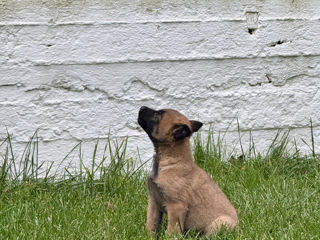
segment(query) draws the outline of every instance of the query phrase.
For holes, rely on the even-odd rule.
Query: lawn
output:
[[[40,173],[43,168],[37,158],[37,140],[35,136],[31,139],[22,158],[18,160],[12,152],[11,136],[10,135],[0,144],[0,239],[150,239],[145,229],[147,199],[146,184],[146,169],[139,166],[138,162],[125,156],[127,138],[117,142],[108,141],[106,145],[101,145],[98,140],[93,152],[91,166],[85,166],[79,153],[79,163],[80,169],[78,173],[65,169],[64,176],[52,176],[49,168]],[[252,148],[240,156],[227,155],[222,138],[211,133],[204,139],[198,135],[193,138],[193,149],[196,162],[210,174],[227,195],[238,211],[240,222],[239,227],[230,232],[222,231],[211,239],[320,239],[320,158],[312,150],[309,156],[301,155],[298,150],[288,153],[287,149],[288,137],[286,133],[276,135],[275,140],[263,156]],[[165,235],[165,222],[159,239],[203,239],[194,232],[190,232],[183,236],[169,237]],[[99,147],[106,149],[103,159],[96,159],[96,152]],[[23,161],[19,169],[13,167],[19,165],[19,161]]]

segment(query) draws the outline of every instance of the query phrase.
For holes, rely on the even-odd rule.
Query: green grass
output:
[[[90,166],[84,166],[80,143],[65,157],[65,161],[71,153],[77,153],[79,161],[78,173],[67,169],[60,169],[64,174],[59,176],[52,173],[53,165],[44,166],[38,158],[37,132],[30,140],[22,156],[18,158],[13,154],[10,134],[0,144],[0,239],[150,239],[145,229],[146,208],[147,204],[146,175],[143,164],[126,156],[127,139],[116,141],[108,140],[104,143],[98,139],[93,151]],[[199,135],[194,137],[194,151],[195,161],[210,174],[223,190],[238,210],[240,222],[239,227],[232,231],[222,231],[211,239],[319,239],[320,233],[320,159],[314,150],[314,140],[312,136],[311,153],[309,157],[301,155],[296,148],[288,154],[288,134],[279,132],[264,156],[256,152],[253,140],[247,152],[243,147],[241,157],[229,156],[222,136],[211,133],[204,140]],[[169,237],[165,235],[165,222],[159,239],[203,239],[194,232],[179,237]],[[96,153],[100,148],[104,153],[100,160]]]

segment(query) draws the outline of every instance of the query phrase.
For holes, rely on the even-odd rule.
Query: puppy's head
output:
[[[181,141],[191,136],[193,132],[197,132],[201,128],[202,124],[200,121],[189,120],[183,115],[177,111],[170,109],[153,110],[153,109],[144,106],[140,108],[138,119],[138,122],[154,143],[171,143]]]

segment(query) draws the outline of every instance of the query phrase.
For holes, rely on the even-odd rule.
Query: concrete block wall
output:
[[[92,146],[97,137],[106,138],[108,132],[114,137],[129,136],[129,149],[133,155],[138,146],[143,159],[152,155],[151,145],[145,134],[138,127],[136,120],[139,107],[145,105],[156,108],[169,107],[178,109],[189,117],[203,121],[208,129],[210,123],[216,131],[224,131],[228,128],[227,140],[230,144],[238,138],[236,118],[238,118],[243,134],[242,143],[246,146],[248,142],[248,131],[252,131],[258,150],[265,150],[278,129],[292,129],[291,134],[303,151],[309,149],[300,139],[310,142],[310,117],[313,121],[316,150],[320,150],[320,1],[316,0],[218,0],[214,1],[154,0],[111,1],[107,0],[54,0],[50,1],[28,0],[0,1],[0,138],[4,138],[7,129],[14,137],[15,146],[17,155],[35,130],[39,128],[39,157],[45,162],[58,162],[80,141],[85,141],[84,150],[90,155],[93,151]]]

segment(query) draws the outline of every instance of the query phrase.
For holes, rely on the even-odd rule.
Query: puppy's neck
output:
[[[185,139],[185,140],[173,143],[174,144],[160,144],[155,146],[155,158],[158,162],[159,167],[169,166],[169,165],[177,163],[181,161],[187,162],[188,161],[193,161],[193,159],[190,144],[189,139]]]

